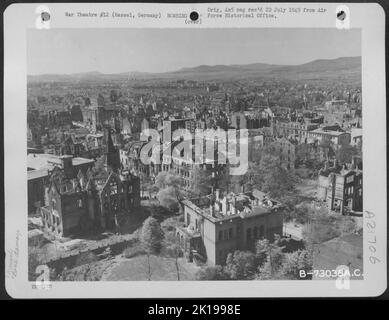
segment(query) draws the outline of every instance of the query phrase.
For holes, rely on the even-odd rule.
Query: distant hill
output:
[[[204,65],[192,68],[184,68],[172,73],[177,76],[199,78],[203,77],[212,78],[212,77],[221,78],[229,77],[233,78],[237,77],[241,78],[248,77],[278,77],[283,77],[287,79],[296,77],[301,78],[317,78],[329,76],[340,76],[344,74],[354,74],[360,77],[361,69],[361,57],[344,57],[340,58],[323,60],[325,59],[316,60],[300,65],[278,65],[259,63],[243,65],[222,65],[210,66]]]
[[[301,79],[326,79],[348,77],[360,79],[361,75],[361,57],[342,57],[335,59],[324,59],[316,60],[300,65],[278,65],[261,63],[257,63],[241,65],[204,65],[188,68],[183,68],[176,71],[163,73],[126,72],[115,74],[104,74],[96,71],[83,73],[70,74],[66,75],[64,74],[28,75],[28,81],[33,82],[56,81],[60,82],[73,81],[93,81],[119,80],[134,79],[177,79],[210,80],[256,78]]]
[[[361,64],[361,57],[341,57],[343,58],[331,59],[333,60],[328,59],[324,59],[316,60],[303,64],[295,66],[285,66],[275,70],[276,71],[289,72],[287,71],[304,72],[322,72],[333,71],[356,70],[360,70]]]
[[[191,68],[183,68],[173,73],[179,74],[184,73],[191,73],[196,72],[200,73],[217,72],[233,72],[248,71],[246,70],[253,71],[259,71],[268,70],[279,67],[278,65],[267,64],[261,63],[253,63],[255,64],[240,65],[234,64],[236,65],[214,65],[216,66],[203,65]]]

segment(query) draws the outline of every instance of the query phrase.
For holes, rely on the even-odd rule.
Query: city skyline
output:
[[[360,29],[349,30],[317,29],[253,29],[248,29],[95,29],[28,30],[27,38],[27,63],[29,75],[56,74],[69,74],[91,72],[97,72],[108,74],[131,72],[160,73],[176,71],[185,68],[191,68],[203,65],[225,65],[261,63],[279,65],[298,65],[321,59],[334,59],[342,57],[350,57],[361,56],[360,36]]]

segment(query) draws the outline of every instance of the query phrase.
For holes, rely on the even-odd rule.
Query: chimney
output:
[[[73,156],[71,155],[64,155],[60,157],[61,162],[62,166],[63,169],[66,176],[68,177],[72,176],[73,172],[73,166],[72,162]]]
[[[220,193],[220,189],[216,189],[215,193],[216,201],[219,201]]]
[[[352,165],[353,169],[356,169],[358,167],[357,162],[357,158],[358,157],[354,156],[352,158]]]
[[[233,201],[231,205],[231,214],[234,215],[236,214],[236,197],[234,194],[233,199]]]
[[[225,215],[226,215],[227,211],[227,197],[225,197],[221,200],[222,206],[222,214]]]
[[[215,215],[215,211],[214,206],[211,202],[209,209],[210,210],[210,214],[213,218]]]

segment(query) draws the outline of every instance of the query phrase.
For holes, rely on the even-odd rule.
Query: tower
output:
[[[111,129],[108,125],[106,128],[105,126],[105,143],[106,147],[105,158],[105,167],[107,171],[111,170],[115,172],[119,171],[120,165],[120,160],[119,151],[114,145],[112,139],[111,133]]]

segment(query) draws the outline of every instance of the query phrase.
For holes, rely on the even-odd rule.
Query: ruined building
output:
[[[237,250],[253,250],[255,245],[256,240],[264,238],[273,240],[275,234],[282,235],[283,221],[283,214],[284,206],[279,202],[269,198],[263,193],[257,190],[247,193],[236,194],[232,193],[222,196],[217,189],[214,196],[204,197],[197,199],[185,200],[182,202],[185,218],[185,228],[177,228],[177,235],[182,246],[187,255],[191,256],[195,252],[201,255],[207,259],[207,263],[221,265],[225,264],[227,255]]]
[[[56,167],[50,174],[50,184],[47,193],[48,204],[41,208],[43,224],[46,230],[57,236],[64,237],[76,234],[88,233],[94,230],[117,230],[128,215],[134,214],[136,209],[140,204],[140,178],[133,175],[128,171],[120,169],[119,151],[113,144],[109,129],[106,138],[106,148],[104,168],[89,169],[86,173],[79,171],[76,177],[68,178],[62,169]]]

